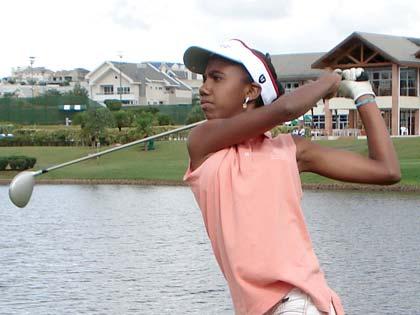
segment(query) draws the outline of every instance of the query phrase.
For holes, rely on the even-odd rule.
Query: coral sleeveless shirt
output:
[[[194,171],[189,168],[183,179],[189,183],[201,211],[209,238],[217,261],[228,283],[236,314],[262,315],[281,300],[294,286],[308,294],[320,311],[328,313],[332,302],[338,315],[344,314],[339,298],[328,286],[314,252],[301,209],[302,190],[296,158],[296,147],[291,135],[281,135],[273,138],[267,133],[243,143],[223,149],[213,154]]]

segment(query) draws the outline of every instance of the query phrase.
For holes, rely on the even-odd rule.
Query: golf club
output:
[[[138,140],[116,147],[111,148],[100,152],[57,165],[36,171],[24,171],[16,175],[13,179],[9,187],[9,198],[16,206],[22,208],[26,206],[29,201],[32,194],[35,181],[35,177],[57,169],[62,168],[77,163],[94,158],[116,151],[155,139],[178,132],[190,129],[204,122],[205,120],[191,124],[172,130]]]

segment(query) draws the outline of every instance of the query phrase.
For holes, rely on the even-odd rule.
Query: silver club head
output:
[[[36,172],[28,171],[23,171],[15,176],[12,181],[9,187],[9,197],[12,202],[18,207],[22,208],[26,206],[29,201],[32,194],[35,181],[35,176]]]

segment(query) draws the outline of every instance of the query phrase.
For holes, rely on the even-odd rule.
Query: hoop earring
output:
[[[248,98],[247,96],[242,106],[244,110],[245,109],[247,108],[247,104],[249,100],[249,96]]]

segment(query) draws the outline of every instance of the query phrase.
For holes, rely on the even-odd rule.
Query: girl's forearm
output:
[[[359,107],[358,110],[366,132],[369,152],[369,158],[381,162],[388,172],[393,176],[400,177],[400,169],[398,159],[395,150],[384,121],[378,108],[372,96],[368,95],[360,97],[357,101],[358,102],[368,99],[372,99],[373,101]]]
[[[328,74],[321,77],[316,81],[308,83],[296,89],[290,93],[281,97],[272,104],[280,111],[281,116],[284,120],[282,121],[289,121],[297,118],[303,115],[316,105],[319,100],[334,92],[338,86],[341,79],[338,75],[331,73],[333,74]]]

